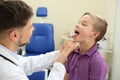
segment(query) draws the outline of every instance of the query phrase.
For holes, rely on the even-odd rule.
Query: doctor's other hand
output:
[[[65,41],[60,47],[60,53],[56,60],[56,62],[62,62],[60,63],[65,64],[65,62],[67,58],[72,52],[73,51],[77,48],[78,48],[80,44],[77,42],[72,41],[72,42]]]

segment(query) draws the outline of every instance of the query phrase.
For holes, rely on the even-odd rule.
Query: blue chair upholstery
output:
[[[33,73],[32,75],[28,76],[29,80],[47,80],[47,76],[48,74],[47,70],[43,70],[43,71]]]
[[[26,44],[25,50],[26,54],[25,52],[25,56],[33,56],[47,53],[48,52],[54,51],[54,32],[53,25],[49,23],[45,23],[41,22],[43,23],[33,23],[34,30],[30,40],[30,42],[27,46]],[[45,76],[46,72],[44,71],[39,71],[41,72],[36,72],[29,76],[28,75],[29,80],[45,80]],[[37,15],[39,17],[46,17],[47,15],[47,8],[45,7],[39,7],[37,10],[36,16]]]
[[[41,17],[47,17],[47,8],[45,7],[39,7],[37,10],[36,16]]]
[[[49,51],[54,51],[54,32],[53,25],[49,23],[33,23],[34,29],[36,30],[34,30],[30,40],[30,43],[28,45],[27,44],[25,49],[26,53],[25,55],[28,55],[26,56],[31,55],[37,55],[42,53],[51,52]],[[46,17],[47,15],[47,8],[45,7],[39,7],[37,10],[36,16],[37,15],[39,17]]]
[[[39,54],[49,52],[54,50],[54,36],[53,25],[48,23],[34,23],[33,25],[35,30],[33,32],[32,36],[30,40],[30,42],[26,47],[26,54],[34,54],[32,55],[36,54],[34,55]]]
[[[44,76],[45,72],[43,71],[39,71],[41,72],[36,72],[31,75],[33,76],[28,76],[29,80],[42,80],[40,79],[45,80],[45,76],[44,78],[45,74]]]

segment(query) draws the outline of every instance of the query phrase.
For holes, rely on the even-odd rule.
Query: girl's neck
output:
[[[96,42],[83,43],[85,42],[81,43],[80,44],[80,53],[83,54],[89,50],[95,43]]]

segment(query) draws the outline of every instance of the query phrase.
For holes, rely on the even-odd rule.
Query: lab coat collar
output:
[[[12,55],[9,53],[10,52],[5,49],[7,47],[2,48],[1,46],[0,48],[0,54],[11,60],[17,65],[19,65],[19,61]]]

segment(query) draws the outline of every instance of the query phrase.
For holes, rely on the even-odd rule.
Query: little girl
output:
[[[79,21],[74,30],[73,41],[81,43],[80,44],[80,46],[72,52],[72,54],[68,57],[66,65],[66,74],[64,80],[105,80],[105,78],[108,72],[108,66],[107,64],[101,55],[101,54],[97,48],[97,44],[96,43],[100,40],[102,39],[106,32],[107,28],[107,22],[103,19],[93,14],[86,12],[88,13],[84,13],[81,17]]]

